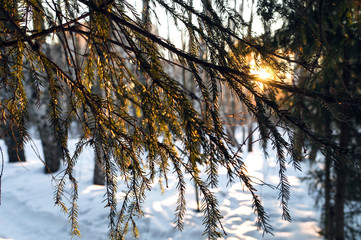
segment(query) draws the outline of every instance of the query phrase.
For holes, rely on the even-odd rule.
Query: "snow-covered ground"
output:
[[[53,182],[51,176],[43,173],[43,165],[30,145],[26,146],[27,163],[7,163],[6,148],[2,139],[0,145],[5,157],[4,173],[1,185],[0,228],[0,240],[61,240],[72,239],[69,233],[70,227],[67,217],[58,207],[54,206],[53,193]],[[320,239],[317,235],[319,214],[315,208],[313,199],[308,195],[307,186],[297,178],[304,173],[294,171],[291,165],[287,171],[291,185],[291,197],[289,205],[293,222],[286,222],[281,219],[281,209],[277,198],[278,192],[266,186],[258,186],[259,192],[274,229],[274,235],[264,235],[255,228],[255,216],[251,207],[251,199],[249,194],[240,183],[226,187],[226,181],[225,172],[220,171],[220,185],[216,190],[219,201],[220,209],[224,217],[222,222],[227,234],[224,239],[228,240],[247,239],[266,239],[289,240]],[[185,218],[185,227],[183,231],[179,232],[173,228],[174,212],[176,207],[177,195],[176,186],[177,182],[175,177],[169,176],[169,187],[163,195],[158,184],[152,191],[148,192],[146,202],[144,206],[145,217],[138,220],[138,226],[142,240],[174,240],[178,239],[187,240],[207,239],[202,234],[202,213],[195,212],[196,206],[194,188],[191,182],[188,187],[187,199],[188,209]],[[79,182],[79,220],[82,239],[91,240],[98,240],[107,239],[108,224],[107,219],[108,210],[104,206],[104,187],[92,185],[93,161],[93,154],[91,149],[86,149],[80,159],[76,168],[76,176]],[[257,149],[253,152],[243,156],[249,168],[250,174],[271,184],[278,186],[278,165],[273,157],[265,160],[262,153]],[[39,141],[35,141],[38,151],[42,150]],[[303,172],[307,172],[308,165],[303,164]]]

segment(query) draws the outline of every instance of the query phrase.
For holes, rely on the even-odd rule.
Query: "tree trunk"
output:
[[[335,209],[335,232],[336,240],[345,240],[344,227],[344,208],[346,197],[346,185],[348,176],[347,165],[347,157],[343,155],[339,154],[338,163],[336,169],[337,176],[336,181]],[[346,122],[341,124],[340,147],[343,148],[347,148],[348,144],[348,141],[350,137],[350,129]]]
[[[254,0],[252,0],[251,7],[251,11],[249,24],[248,29],[247,36],[251,36],[252,34],[253,20],[254,20],[253,17],[253,12]]]
[[[326,148],[325,163],[325,214],[324,231],[324,235],[327,240],[332,240],[334,235],[334,230],[333,226],[334,220],[333,206],[331,204],[331,186],[332,188],[331,181],[331,163],[330,150]],[[331,135],[330,122],[329,116],[327,116],[325,120],[325,131],[328,138],[330,139]]]
[[[196,200],[197,207],[196,211],[198,212],[202,211],[200,209],[199,196],[199,192],[198,187],[196,181],[194,181],[195,186],[195,190]]]
[[[343,153],[339,153],[337,167],[336,172],[337,176],[336,181],[335,209],[335,225],[336,223],[335,232],[335,240],[345,240],[344,224],[345,226],[344,217],[344,207],[346,199],[346,188],[348,176],[347,163],[348,159],[347,155]],[[345,91],[347,92],[350,81],[351,76],[349,62],[349,57],[347,54],[347,50],[348,49],[344,48],[344,59],[342,67],[342,76],[341,80]],[[340,131],[341,129],[339,145],[343,149],[348,149],[350,138],[351,129],[348,122],[345,120],[340,123]],[[349,116],[350,109],[348,105],[344,103],[341,107],[344,116]]]
[[[253,124],[251,120],[248,124],[248,152],[252,152],[253,150]]]
[[[4,137],[4,140],[7,147],[7,151],[9,159],[9,162],[24,162],[26,161],[23,147],[21,147],[22,139],[15,125],[7,129],[7,128],[10,125],[3,127],[8,130]]]
[[[303,154],[304,136],[304,132],[302,130],[298,129],[296,131],[295,137],[295,141],[294,146],[295,144],[295,151],[297,160],[300,161],[303,159]]]
[[[57,144],[55,139],[54,134],[51,130],[51,127],[45,116],[43,116],[42,122],[38,124],[38,128],[42,144],[44,156],[45,168],[45,173],[51,173],[55,172],[59,169],[61,161],[61,152]]]
[[[98,159],[95,155],[95,162],[93,178],[93,184],[100,185],[105,185],[105,174],[101,163],[102,159]]]
[[[50,99],[49,90],[49,86],[48,82],[44,82],[42,94],[40,100],[40,104],[35,114],[34,113],[35,118],[34,120],[36,123],[40,138],[43,149],[45,167],[44,172],[49,173],[55,172],[59,169],[61,161],[62,154],[58,145],[55,138],[54,132],[48,118],[49,118],[49,114],[50,110],[48,105]]]
[[[242,145],[245,144],[246,134],[246,126],[242,125]]]

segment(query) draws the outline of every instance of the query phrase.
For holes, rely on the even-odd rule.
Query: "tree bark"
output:
[[[95,155],[95,162],[93,178],[93,184],[100,185],[105,185],[105,174],[101,163],[102,159],[98,159]]]
[[[55,139],[54,134],[51,130],[51,128],[50,123],[46,120],[48,119],[44,119],[45,116],[43,116],[42,122],[38,124],[38,128],[40,137],[42,143],[43,151],[44,155],[45,169],[44,168],[45,173],[52,173],[58,171],[60,167],[61,159],[61,152],[57,144]]]
[[[25,162],[26,160],[23,147],[21,147],[22,139],[16,127],[17,126],[13,126],[9,127],[9,125],[4,127],[7,129],[7,133],[4,136],[4,141],[7,147],[7,151],[9,159],[9,162]]]
[[[331,186],[332,188],[331,181],[331,161],[330,150],[326,148],[325,161],[325,178],[324,183],[325,181],[325,214],[324,231],[324,235],[327,240],[332,240],[334,235],[334,230],[333,226],[334,220],[333,207],[331,204]],[[328,115],[325,120],[325,131],[328,138],[330,138],[331,137],[330,120]]]
[[[302,130],[298,129],[296,131],[295,138],[295,142],[294,144],[296,156],[297,160],[300,161],[303,159],[303,154],[304,136],[304,132]]]
[[[253,150],[253,124],[251,120],[248,124],[248,152],[252,152]]]
[[[337,173],[336,184],[335,207],[335,225],[336,223],[335,232],[335,240],[345,240],[345,233],[344,228],[345,224],[344,219],[344,207],[346,199],[346,188],[348,176],[347,164],[348,158],[346,154],[339,152],[338,161],[336,172]],[[349,49],[344,48],[344,57],[342,67],[342,75],[341,80],[345,91],[347,92],[350,82],[351,75],[350,70],[349,57],[347,53]],[[341,129],[339,145],[341,149],[348,149],[350,138],[351,129],[347,120],[343,120],[340,124],[340,131]],[[349,114],[350,110],[348,104],[344,104],[340,107],[342,112],[346,118]]]
[[[338,165],[337,163],[336,171],[337,175],[336,182],[335,208],[335,232],[336,240],[345,240],[344,227],[345,224],[344,219],[344,208],[346,197],[346,185],[348,177],[347,164],[347,157],[343,155],[339,154]],[[347,123],[341,123],[340,148],[347,148],[350,135],[350,129]]]

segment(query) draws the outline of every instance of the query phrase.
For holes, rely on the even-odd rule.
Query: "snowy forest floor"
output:
[[[1,186],[0,227],[0,240],[62,240],[71,239],[70,228],[67,217],[58,207],[54,206],[53,191],[54,183],[50,175],[44,175],[44,167],[30,144],[26,145],[25,151],[27,162],[23,163],[7,163],[6,147],[1,139],[0,145],[4,155],[5,163]],[[257,186],[259,194],[267,212],[270,217],[274,236],[267,234],[263,236],[263,231],[257,231],[255,224],[256,218],[251,207],[251,197],[242,184],[237,183],[227,187],[226,172],[220,168],[220,183],[218,189],[216,189],[220,210],[223,216],[222,222],[227,234],[223,239],[230,240],[244,240],[264,239],[291,240],[320,239],[317,233],[318,229],[319,210],[314,205],[314,200],[308,193],[307,184],[299,179],[306,173],[309,167],[307,163],[302,163],[303,172],[296,172],[290,164],[287,174],[291,185],[291,198],[289,202],[289,208],[291,212],[292,222],[287,222],[281,219],[282,210],[278,199],[278,192],[264,185]],[[164,194],[162,194],[158,183],[148,194],[144,206],[145,217],[137,220],[141,240],[155,239],[160,240],[190,240],[207,239],[202,234],[204,229],[202,225],[203,214],[195,211],[196,207],[194,186],[188,177],[187,206],[187,212],[185,218],[185,228],[181,233],[173,228],[174,212],[176,208],[177,196],[176,184],[177,180],[175,176],[169,174],[169,185]],[[92,178],[94,163],[93,151],[89,148],[84,150],[78,162],[75,173],[79,184],[79,218],[81,239],[92,240],[107,240],[108,222],[108,210],[105,206],[104,199],[105,187],[92,185]],[[244,152],[243,157],[251,175],[277,187],[279,181],[278,174],[278,165],[272,153],[266,161],[263,154],[256,146],[255,151],[248,154]],[[41,153],[41,145],[39,141],[34,141],[37,149]],[[75,145],[75,139],[69,145]],[[120,186],[119,191],[122,194]]]

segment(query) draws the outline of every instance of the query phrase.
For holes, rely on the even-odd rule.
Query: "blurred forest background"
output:
[[[95,151],[93,183],[107,186],[108,206],[115,206],[116,176],[121,176],[129,185],[129,198],[135,198],[120,209],[126,208],[141,212],[142,195],[157,174],[167,179],[166,173],[174,171],[179,177],[179,207],[176,211],[177,227],[182,230],[183,193],[182,172],[190,173],[203,198],[200,210],[205,212],[205,229],[210,239],[216,239],[220,233],[215,228],[219,216],[213,196],[207,189],[217,185],[217,166],[225,166],[229,172],[229,179],[239,178],[252,193],[252,186],[238,154],[242,151],[252,152],[254,144],[260,144],[267,155],[267,143],[276,149],[280,170],[280,197],[284,220],[290,220],[287,204],[289,196],[289,182],[284,174],[287,154],[297,169],[301,160],[316,163],[319,168],[310,172],[306,178],[318,204],[322,206],[321,235],[328,240],[356,239],[361,237],[361,178],[360,174],[361,134],[361,3],[356,0],[336,1],[314,0],[296,0],[172,1],[153,0],[133,1],[82,0],[78,1],[0,0],[0,106],[1,120],[0,137],[5,141],[10,162],[26,162],[23,146],[32,139],[41,139],[44,155],[44,174],[57,172],[62,164],[67,169],[55,190],[55,201],[64,209],[61,196],[67,176],[72,184],[76,203],[76,181],[72,176],[72,168],[85,145],[90,145]],[[255,212],[260,216],[258,224],[264,231],[269,232],[267,216],[254,193]],[[127,215],[116,223],[117,213],[111,209],[110,226],[116,237],[121,226],[132,219]],[[74,155],[70,156],[67,146],[68,138],[79,139]],[[198,178],[200,165],[207,166],[208,179],[203,182]],[[69,209],[76,236],[76,204]],[[236,138],[236,130],[242,132],[241,139]]]

